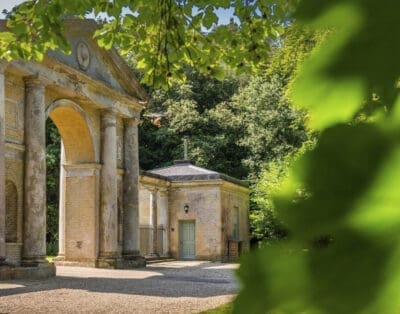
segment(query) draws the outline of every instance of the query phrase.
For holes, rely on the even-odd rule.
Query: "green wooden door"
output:
[[[195,257],[195,222],[193,221],[180,221],[179,226],[179,234],[180,246],[179,250],[180,254],[180,258],[185,259],[194,259]]]

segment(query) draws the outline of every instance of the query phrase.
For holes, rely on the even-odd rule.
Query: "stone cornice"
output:
[[[231,182],[224,181],[222,188],[223,191],[229,192],[233,192],[242,194],[247,196],[248,198],[250,191],[251,190],[247,187],[238,185]]]
[[[163,178],[157,178],[148,176],[141,174],[139,177],[139,183],[144,186],[149,190],[155,188],[159,189],[161,187],[168,187],[170,186],[170,182],[167,180]]]
[[[197,180],[195,181],[175,181],[171,182],[171,188],[175,188],[198,187],[221,187],[223,184],[223,180],[205,180],[203,181]]]
[[[142,122],[143,121],[138,118],[125,118],[124,120],[123,118],[124,125],[127,126],[137,126],[142,123]]]

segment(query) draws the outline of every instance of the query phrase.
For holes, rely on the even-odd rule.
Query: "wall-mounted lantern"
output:
[[[189,209],[189,205],[187,204],[184,205],[184,210],[186,214],[188,213]]]

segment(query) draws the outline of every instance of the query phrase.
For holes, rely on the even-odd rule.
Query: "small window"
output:
[[[233,231],[232,235],[233,239],[238,240],[239,240],[239,208],[235,206],[233,209],[232,215]]]

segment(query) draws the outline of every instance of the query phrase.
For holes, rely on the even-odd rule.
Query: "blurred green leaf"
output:
[[[315,28],[329,28],[333,30],[322,47],[304,65],[296,82],[293,87],[293,100],[299,105],[308,108],[312,115],[312,126],[318,129],[322,129],[334,123],[349,121],[372,91],[378,94],[391,107],[399,92],[394,86],[399,78],[400,61],[396,56],[400,54],[400,41],[398,36],[399,20],[396,8],[398,5],[396,0],[390,0],[383,6],[372,0],[332,1],[325,1],[321,6],[320,1],[306,0],[299,8],[298,16],[301,21],[310,21],[310,25]]]

